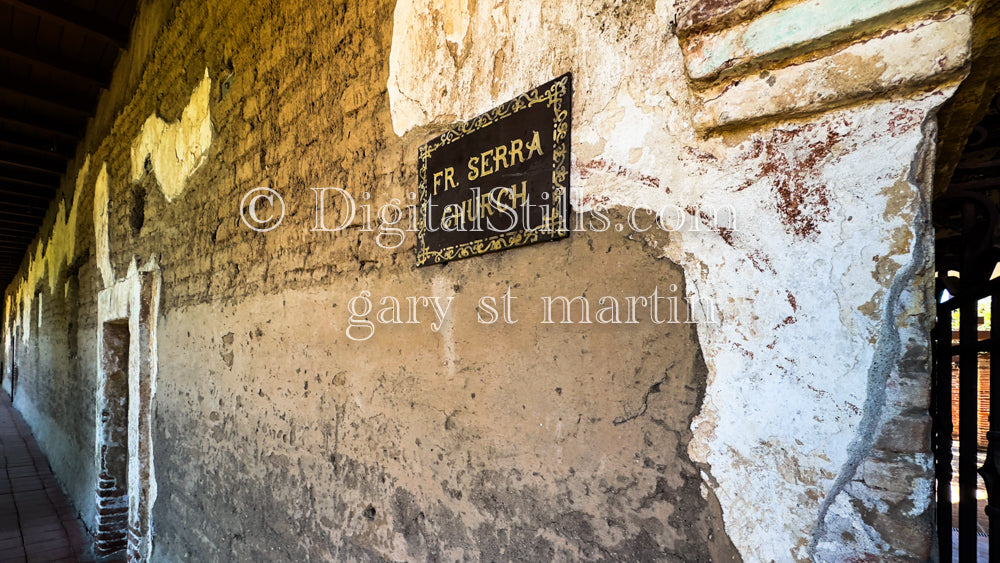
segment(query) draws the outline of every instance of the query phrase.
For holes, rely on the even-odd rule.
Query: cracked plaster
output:
[[[737,211],[735,232],[687,229],[673,234],[664,253],[685,269],[689,293],[717,305],[721,325],[700,324],[697,333],[711,374],[701,412],[693,423],[692,459],[708,464],[704,479],[722,502],[727,532],[746,560],[840,560],[847,553],[891,549],[849,500],[880,503],[878,491],[863,490],[855,475],[888,412],[880,385],[894,375],[903,344],[926,337],[916,314],[926,309],[923,272],[929,264],[926,212],[930,185],[911,171],[927,149],[934,112],[956,89],[954,81],[897,99],[859,103],[797,122],[764,124],[752,130],[705,138],[696,131],[693,117],[700,103],[689,89],[682,50],[673,34],[674,5],[663,1],[612,14],[598,2],[474,4],[460,58],[448,44],[463,12],[425,0],[403,0],[397,4],[388,85],[394,130],[401,135],[417,128],[442,129],[568,70],[574,72],[573,200],[575,208],[618,205],[655,210],[733,206]],[[916,47],[928,50],[910,57],[954,57],[949,66],[960,65],[965,54],[948,51],[967,39],[968,18],[953,25],[950,40]],[[824,531],[854,530],[854,542],[830,543]],[[930,493],[926,486],[913,486],[912,505],[927,507]]]

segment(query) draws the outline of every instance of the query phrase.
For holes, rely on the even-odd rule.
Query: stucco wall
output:
[[[586,2],[505,4],[500,9],[460,2],[443,5],[416,1],[398,3],[389,85],[395,131],[467,117],[544,76],[570,70],[577,72],[576,193],[580,207],[614,204],[654,209],[713,209],[733,205],[737,229],[682,230],[665,252],[684,267],[690,289],[717,306],[721,325],[699,324],[699,335],[710,373],[705,403],[695,422],[691,456],[710,465],[711,484],[721,500],[730,537],[749,560],[842,559],[864,553],[927,558],[931,541],[927,400],[928,270],[932,262],[928,224],[936,111],[963,78],[971,43],[971,10],[918,1],[876,3],[650,2],[620,6]]]
[[[852,557],[927,558],[931,542],[927,401],[927,295],[932,261],[928,213],[937,110],[964,77],[972,18],[967,8],[904,0],[860,6],[849,2],[465,2],[147,2],[142,5],[131,42],[65,181],[62,209],[54,208],[20,280],[7,290],[6,358],[17,357],[21,377],[16,399],[81,513],[94,522],[98,295],[143,264],[155,264],[162,280],[155,340],[157,363],[152,402],[153,558],[162,560],[473,559],[847,560]],[[418,146],[451,126],[568,70],[575,74],[572,184],[574,209],[606,213],[610,229],[579,228],[566,240],[415,270],[412,233],[395,249],[357,221],[341,232],[315,232],[315,188],[342,187],[364,204],[411,203]],[[542,296],[587,296],[595,312],[601,297],[649,296],[654,289],[667,298],[691,295],[696,322],[656,323],[644,316],[633,324],[542,324]],[[370,291],[376,315],[384,296],[454,298],[442,323],[423,307],[416,323],[377,326],[370,340],[351,339],[348,322],[361,291]],[[251,232],[240,219],[240,199],[256,186],[269,186],[282,195],[287,213],[273,232]],[[479,298],[502,296],[510,288],[516,322],[479,323]],[[653,218],[648,209],[679,228],[637,232]]]

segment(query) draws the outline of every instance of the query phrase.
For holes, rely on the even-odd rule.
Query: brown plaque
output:
[[[418,158],[419,196],[417,266],[435,264],[529,244],[563,238],[569,235],[569,213],[572,77],[567,73],[456,127],[421,147]]]

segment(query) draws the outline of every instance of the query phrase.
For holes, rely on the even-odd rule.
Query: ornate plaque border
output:
[[[418,157],[418,188],[419,198],[416,258],[417,266],[440,263],[550,240],[569,237],[569,208],[572,83],[572,73],[567,73],[455,127],[420,147]],[[530,229],[499,234],[433,251],[426,246],[426,220],[425,205],[428,200],[428,162],[435,151],[481,129],[515,116],[520,112],[538,104],[545,104],[552,109],[554,114],[552,164],[552,201],[548,211],[540,224]]]

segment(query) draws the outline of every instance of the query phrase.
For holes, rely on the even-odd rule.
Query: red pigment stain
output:
[[[742,345],[738,343],[734,343],[734,345],[739,351],[743,355],[748,358],[752,360],[754,358],[754,354],[750,351],[745,349]]]
[[[606,196],[596,196],[588,195],[581,198],[581,204],[585,206],[594,204],[592,205],[602,206],[607,204],[610,200],[610,198]]]
[[[772,274],[776,274],[776,271],[767,257],[762,254],[760,250],[757,250],[747,255],[756,269],[762,273],[770,272]]]
[[[798,310],[797,303],[795,298],[793,294],[790,292],[786,290],[786,293],[787,299],[793,310],[793,311],[797,312]]]
[[[638,171],[617,165],[608,163],[603,159],[599,158],[579,166],[580,177],[585,179],[590,177],[596,172],[601,172],[637,182],[651,188],[659,189],[661,186],[658,178],[638,172]],[[669,193],[669,188],[665,189]]]
[[[701,223],[717,234],[731,247],[735,247],[735,238],[733,229],[726,227],[714,225],[714,222],[709,214],[703,210],[697,209],[693,206],[686,206],[685,211],[689,214],[699,219]]]
[[[778,129],[773,132],[770,139],[763,143],[763,163],[759,173],[773,179],[774,185],[773,191],[780,219],[787,232],[799,239],[814,237],[820,233],[820,225],[830,221],[828,186],[818,181],[818,166],[829,158],[833,147],[843,139],[844,135],[832,130],[823,131],[813,124],[793,129]],[[748,151],[749,155],[760,154],[761,146],[755,142]]]
[[[773,328],[776,330],[789,325],[794,324],[797,322],[795,318],[791,316],[788,316],[780,323]]]
[[[911,109],[902,109],[894,113],[888,124],[888,129],[891,136],[897,137],[915,127],[920,121],[921,112]]]

